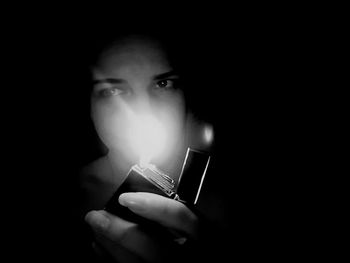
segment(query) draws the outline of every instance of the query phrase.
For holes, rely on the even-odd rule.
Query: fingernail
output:
[[[106,216],[101,213],[97,211],[93,211],[91,212],[90,212],[86,215],[85,220],[88,224],[96,230],[101,231],[103,231],[109,227],[110,221]]]
[[[144,208],[144,199],[140,197],[137,193],[124,193],[119,196],[119,203],[122,205],[130,208],[139,210]]]

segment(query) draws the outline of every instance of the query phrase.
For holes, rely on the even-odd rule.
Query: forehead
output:
[[[145,71],[158,73],[167,70],[171,67],[168,57],[164,49],[157,41],[148,39],[124,39],[114,43],[103,51],[99,57],[95,66],[106,73],[115,74],[122,74],[126,72]]]

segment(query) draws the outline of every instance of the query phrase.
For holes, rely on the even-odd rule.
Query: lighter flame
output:
[[[140,164],[143,168],[149,163],[153,157],[158,156],[163,153],[167,139],[165,129],[161,123],[157,119],[150,115],[133,115],[130,121],[130,126],[128,130],[129,143],[133,151],[139,156],[140,160]]]

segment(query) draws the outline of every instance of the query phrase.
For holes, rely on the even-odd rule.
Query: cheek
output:
[[[133,163],[136,163],[138,157],[133,153],[128,142],[126,129],[128,116],[127,109],[116,102],[109,103],[101,102],[93,102],[91,109],[91,116],[98,135],[108,149],[108,156],[116,176],[124,176],[130,168]]]
[[[170,94],[164,95],[161,99],[160,98],[156,104],[156,106],[155,113],[159,119],[163,122],[165,122],[167,126],[171,129],[178,130],[183,128],[183,126],[185,118],[185,103],[183,98],[182,93],[177,93],[175,94]]]
[[[126,121],[126,112],[121,105],[111,102],[108,103],[104,102],[92,102],[92,109],[91,114],[97,132],[99,136],[106,146],[110,149],[116,147],[122,143],[126,139],[122,137],[126,136],[125,135],[124,129]]]

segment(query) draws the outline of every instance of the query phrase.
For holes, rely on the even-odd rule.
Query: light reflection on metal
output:
[[[213,128],[211,125],[207,124],[208,125],[205,125],[203,133],[203,137],[206,144],[209,145],[212,143],[214,135]]]

